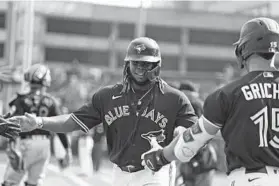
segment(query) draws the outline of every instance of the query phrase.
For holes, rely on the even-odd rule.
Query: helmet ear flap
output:
[[[243,69],[244,68],[244,64],[243,63],[245,60],[242,55],[242,47],[239,47],[238,43],[235,48],[235,54],[237,58],[239,67],[241,68],[239,69]]]
[[[239,47],[240,46],[236,45],[235,50],[236,51],[234,51],[236,56],[239,57],[241,52],[239,51]]]

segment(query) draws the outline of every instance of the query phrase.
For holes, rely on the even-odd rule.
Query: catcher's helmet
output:
[[[159,76],[161,64],[161,55],[159,46],[156,41],[150,38],[146,37],[140,37],[131,41],[127,49],[126,56],[124,60],[125,62],[134,61],[141,61],[153,63],[156,63],[156,65],[152,70],[147,73],[149,80],[153,80],[155,77]],[[124,71],[126,71],[127,66],[126,62]]]
[[[50,86],[51,81],[50,70],[46,66],[39,64],[34,64],[36,65],[32,65],[24,75],[24,79],[25,81],[31,83],[29,84],[34,84],[46,86]]]
[[[244,66],[244,62],[253,54],[258,54],[262,57],[262,54],[270,54],[270,56],[272,56],[279,51],[278,49],[279,37],[279,27],[278,23],[274,20],[269,18],[259,17],[261,18],[257,18],[250,20],[243,25],[240,32],[240,36],[239,40],[235,43],[234,42],[235,48],[235,54],[242,69]]]

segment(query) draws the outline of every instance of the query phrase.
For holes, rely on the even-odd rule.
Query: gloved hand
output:
[[[21,132],[21,128],[19,124],[16,123],[18,122],[13,122],[8,120],[3,117],[0,117],[0,135],[7,138],[12,139],[13,139],[19,136],[19,132]]]
[[[24,170],[24,164],[22,155],[21,151],[15,148],[13,148],[9,147],[7,150],[8,159],[9,159],[11,166],[16,172],[19,172]]]
[[[142,163],[142,165],[147,167],[151,170],[155,172],[159,171],[163,166],[170,163],[170,162],[166,160],[163,154],[163,148],[157,143],[156,138],[152,138],[151,141],[151,150],[150,150],[146,152],[141,155]]]

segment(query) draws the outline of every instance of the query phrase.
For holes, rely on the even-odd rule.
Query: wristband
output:
[[[36,121],[38,128],[42,128],[44,124],[43,118],[42,117],[38,117],[37,116]]]

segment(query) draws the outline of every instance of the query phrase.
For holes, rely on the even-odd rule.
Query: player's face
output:
[[[149,71],[153,69],[154,65],[153,63],[141,61],[131,61],[130,64],[130,70],[133,77],[136,81],[142,83],[147,81],[148,80],[147,73]]]

